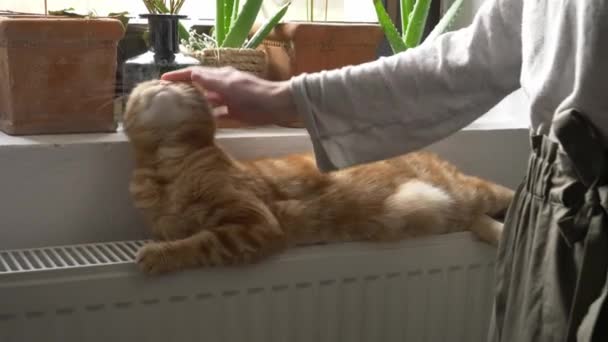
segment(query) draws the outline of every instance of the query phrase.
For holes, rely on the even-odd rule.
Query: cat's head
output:
[[[182,82],[173,82],[157,80],[141,82],[132,91],[127,102],[124,118],[125,131],[131,142],[136,145],[154,148],[165,142],[178,143],[194,143],[199,144],[212,142],[215,132],[215,123],[212,111],[201,90],[190,83]]]

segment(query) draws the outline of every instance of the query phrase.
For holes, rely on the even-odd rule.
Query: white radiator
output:
[[[144,341],[148,342],[225,341],[312,341],[351,342],[360,341],[467,342],[484,341],[491,307],[494,249],[478,241],[467,232],[388,244],[351,243],[297,248],[254,266],[190,271],[159,277],[147,277],[140,274],[132,260],[141,241],[105,243],[34,249],[0,251],[0,342],[43,342]]]

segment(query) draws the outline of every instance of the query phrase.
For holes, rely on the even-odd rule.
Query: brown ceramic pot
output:
[[[345,66],[359,64],[376,59],[378,47],[383,37],[383,33],[379,25],[375,24],[344,23],[336,22],[288,22],[278,24],[262,44],[269,58],[269,64],[268,77],[273,80],[285,80],[300,74],[335,69]]]
[[[56,17],[24,16],[0,17],[0,129],[9,134],[17,135],[32,134],[102,132],[115,131],[116,127],[113,112],[113,100],[115,92],[115,76],[117,60],[117,44],[124,34],[124,28],[119,20],[111,19],[83,19]]]
[[[383,33],[379,25],[370,23],[311,22],[288,22],[277,25],[264,41],[261,46],[268,56],[268,78],[272,80],[286,80],[296,75],[334,69],[350,65],[355,65],[371,61],[377,58],[377,50],[383,38]],[[283,124],[290,127],[302,127],[301,121],[290,124]]]

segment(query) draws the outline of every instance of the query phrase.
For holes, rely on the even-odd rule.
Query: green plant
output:
[[[143,0],[144,4],[150,13],[165,13],[174,15],[178,14],[185,2],[185,0],[169,0],[169,5],[168,7],[166,1],[162,0]]]
[[[420,44],[427,19],[432,0],[401,0],[400,4],[401,10],[401,34],[397,29],[391,20],[381,0],[373,0],[374,5],[379,22],[394,53],[398,53],[417,46]],[[463,4],[464,0],[455,0],[440,20],[427,37],[426,40],[432,41],[440,35],[449,29]]]
[[[142,0],[147,9],[150,14],[166,14],[177,15],[181,9],[185,2],[185,0],[169,0],[168,6],[166,0]],[[178,23],[178,35],[181,40],[188,40],[190,37],[188,30],[180,23]]]
[[[195,32],[190,32],[190,38],[183,43],[187,48],[194,51],[206,48],[242,48],[255,49],[271,31],[281,20],[286,13],[292,1],[288,2],[279,9],[265,22],[260,27],[252,37],[248,39],[250,33],[261,8],[263,0],[246,0],[241,8],[238,0],[216,0],[216,18],[213,33],[213,37],[203,34],[199,34]]]

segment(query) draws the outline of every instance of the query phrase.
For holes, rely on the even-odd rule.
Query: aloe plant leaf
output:
[[[231,26],[232,16],[232,15],[234,8],[234,0],[226,0],[224,3],[224,26],[225,32],[228,32]]]
[[[411,48],[418,46],[421,40],[424,29],[430,8],[431,0],[417,0],[411,13],[407,29],[405,35],[404,40],[406,45]]]
[[[450,6],[443,16],[437,24],[429,34],[425,40],[431,41],[437,38],[437,37],[450,29],[454,22],[454,19],[460,14],[460,10],[464,4],[464,0],[455,0]]]
[[[250,32],[261,8],[262,0],[247,0],[244,4],[242,9],[236,19],[226,36],[223,42],[218,42],[221,47],[230,48],[238,48],[242,47]]]
[[[224,11],[225,7],[224,3],[226,0],[216,0],[216,10],[215,35],[218,45],[222,44],[225,38],[226,33],[224,19],[225,21]]]
[[[292,2],[288,2],[284,5],[261,26],[247,43],[244,48],[249,48],[254,49],[258,47],[260,43],[264,40],[273,28],[279,23],[286,13],[288,9]]]
[[[407,47],[393,23],[390,18],[383,5],[381,0],[374,0],[374,5],[379,22],[392,49],[394,53],[398,53],[406,50]]]
[[[414,0],[401,0],[400,6],[401,8],[401,13],[402,33],[404,37],[406,32],[409,20],[409,17],[413,8]]]
[[[240,5],[239,0],[234,0],[233,10],[231,18],[231,23],[230,28],[235,21],[239,13]]]

